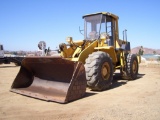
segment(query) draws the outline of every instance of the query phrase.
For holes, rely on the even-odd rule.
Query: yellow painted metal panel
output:
[[[116,63],[117,61],[117,56],[115,50],[113,46],[106,46],[104,47],[95,47],[94,49],[98,51],[103,51],[109,54],[112,59],[113,63]]]
[[[83,63],[85,63],[86,58],[88,58],[88,55],[94,52],[96,50],[93,48],[97,47],[98,43],[98,41],[95,41],[93,42],[81,52],[78,58],[79,59],[72,59],[72,61],[76,61],[74,60],[81,61]]]
[[[73,55],[72,54],[72,58],[75,58],[76,54],[79,54],[81,52],[82,48],[77,47]]]
[[[139,64],[141,63],[141,56],[139,55],[137,55],[137,59]]]

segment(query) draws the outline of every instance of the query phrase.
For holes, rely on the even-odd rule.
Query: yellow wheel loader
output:
[[[102,12],[100,13],[90,14],[83,16],[84,22],[84,40],[77,41],[73,41],[71,36],[66,38],[67,43],[61,43],[59,46],[60,54],[56,56],[30,57],[26,57],[22,62],[21,68],[12,85],[11,91],[24,95],[40,99],[49,101],[53,101],[62,103],[66,103],[83,97],[85,93],[87,85],[92,90],[100,91],[108,89],[112,83],[113,78],[113,74],[116,69],[120,69],[121,74],[123,78],[133,80],[137,78],[139,61],[138,57],[134,54],[130,54],[130,44],[127,40],[126,30],[124,31],[123,40],[119,40],[118,21],[118,16],[108,12]]]

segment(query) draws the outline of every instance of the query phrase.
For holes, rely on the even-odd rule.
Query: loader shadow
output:
[[[93,91],[89,91],[91,92],[86,92],[84,96],[84,98],[92,96],[98,94]]]
[[[94,91],[92,90],[86,91],[85,95],[81,98],[74,101],[80,101],[78,100],[83,99],[97,94],[101,92],[103,92],[114,89],[115,88],[120,87],[126,84],[128,84],[126,83],[130,81],[123,79],[122,78],[120,73],[115,73],[113,76],[113,81],[111,86],[108,90],[102,91]],[[137,80],[141,78],[146,74],[138,74],[138,75],[137,79],[133,80],[131,81],[133,81]],[[72,101],[68,103],[74,102]]]
[[[77,99],[73,101],[71,101],[67,103],[64,104],[69,104],[73,102],[79,102],[77,101],[82,100],[88,97],[90,97],[94,95],[98,94],[98,92],[93,91],[89,90],[91,91],[86,91],[85,95],[81,98]]]
[[[121,77],[120,73],[116,73],[113,75],[113,79],[112,84],[110,88],[111,89],[113,89],[121,86],[127,84],[127,80],[123,80]]]
[[[20,66],[15,66],[17,65],[13,66],[0,66],[0,68],[11,68],[18,67]]]
[[[123,80],[120,73],[116,73],[113,75],[113,79],[112,84],[110,88],[111,89],[113,89],[121,86],[127,84],[127,82],[130,82],[130,80],[124,79]],[[135,80],[131,80],[131,81],[135,81],[138,80],[144,76],[146,74],[138,74],[137,78]]]
[[[144,74],[138,74],[136,81],[137,80],[141,78],[144,78],[142,77],[146,75]]]

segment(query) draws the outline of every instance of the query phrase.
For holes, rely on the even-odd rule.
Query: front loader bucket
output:
[[[22,64],[20,70],[15,79],[13,83],[10,91],[24,95],[40,99],[49,101],[53,101],[62,103],[66,103],[77,99],[82,98],[85,93],[86,89],[86,79],[84,66],[83,64],[79,62],[75,62],[64,59],[59,56],[57,57],[26,57],[22,62]]]

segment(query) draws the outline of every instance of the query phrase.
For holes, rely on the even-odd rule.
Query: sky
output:
[[[0,44],[4,44],[4,49],[7,50],[18,51],[16,50],[33,51],[38,50],[37,44],[41,41],[45,41],[47,46],[53,50],[57,48],[60,43],[65,43],[68,36],[73,37],[73,40],[81,40],[85,37],[79,32],[79,25],[82,30],[84,25],[84,21],[82,18],[83,15],[92,13],[101,12],[110,12],[119,16],[119,35],[121,40],[123,38],[122,31],[127,28],[127,33],[128,39],[131,43],[131,48],[135,47],[140,46],[157,49],[160,49],[160,12],[160,0],[0,0]]]

